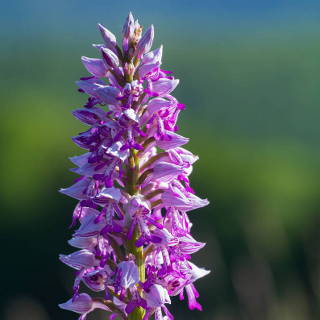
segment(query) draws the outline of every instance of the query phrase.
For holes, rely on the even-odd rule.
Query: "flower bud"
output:
[[[136,55],[138,59],[143,55],[148,52],[151,49],[154,37],[154,28],[152,24],[151,26],[144,34],[139,41],[136,48],[135,55]]]
[[[112,68],[116,68],[119,64],[119,59],[117,55],[111,50],[107,48],[102,48],[101,50],[103,58],[105,62],[108,66]]]
[[[130,11],[123,26],[122,32],[123,36],[123,38],[127,40],[131,38],[133,34],[134,30],[135,24],[133,16],[131,12]]]
[[[115,49],[116,44],[117,44],[115,35],[110,31],[102,25],[100,24],[98,24],[98,27],[101,33],[103,39],[106,45],[106,47],[112,50],[116,50]]]

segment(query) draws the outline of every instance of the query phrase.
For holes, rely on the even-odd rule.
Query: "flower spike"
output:
[[[81,57],[82,62],[89,75],[77,81],[78,89],[89,98],[83,108],[75,109],[72,114],[86,126],[86,130],[71,139],[84,150],[84,154],[69,158],[76,168],[70,169],[80,176],[72,186],[59,190],[64,194],[78,200],[72,219],[72,226],[77,228],[68,243],[77,250],[72,253],[59,255],[61,261],[76,271],[73,297],[59,307],[81,314],[79,320],[85,320],[87,315],[97,308],[106,311],[108,319],[139,320],[160,319],[174,319],[167,307],[175,295],[183,299],[186,292],[190,309],[203,310],[198,301],[199,294],[193,283],[211,272],[190,263],[191,255],[204,247],[205,243],[199,242],[191,235],[191,224],[187,212],[206,206],[209,202],[196,196],[189,182],[193,164],[199,158],[181,146],[188,143],[189,139],[178,134],[177,117],[184,108],[171,94],[180,82],[170,72],[161,69],[163,47],[151,50],[155,32],[152,25],[144,34],[138,21],[129,13],[122,30],[123,39],[119,46],[113,33],[100,24],[98,26],[103,39],[103,44],[93,46],[98,49],[98,58]],[[81,287],[91,290],[92,294],[80,293]]]

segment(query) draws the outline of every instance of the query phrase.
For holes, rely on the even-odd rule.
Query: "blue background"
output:
[[[71,1],[3,1],[0,14],[1,120],[0,132],[1,212],[0,232],[2,241],[0,318],[7,320],[31,320],[76,319],[77,315],[57,309],[57,304],[69,298],[73,273],[57,259],[59,252],[71,252],[66,243],[72,232],[67,229],[75,202],[57,193],[59,187],[70,185],[75,177],[68,169],[71,165],[66,157],[81,153],[72,143],[70,137],[84,129],[69,113],[84,103],[84,97],[77,92],[73,81],[87,74],[80,62],[80,55],[98,56],[90,44],[101,42],[96,26],[99,21],[119,36],[125,16],[131,10],[143,26],[154,24],[156,32],[155,46],[164,44],[164,67],[174,72],[181,82],[174,94],[188,107],[181,116],[179,124],[183,135],[192,137],[188,147],[201,157],[192,174],[193,185],[200,196],[210,198],[210,207],[191,213],[195,237],[209,244],[193,258],[195,262],[214,271],[205,279],[199,280],[198,287],[204,312],[188,311],[185,302],[174,302],[170,309],[178,319],[231,320],[264,319],[298,320],[319,319],[320,279],[319,154],[319,121],[320,47],[319,43],[320,5],[319,1],[168,1]],[[104,319],[101,314],[95,313],[89,319]]]

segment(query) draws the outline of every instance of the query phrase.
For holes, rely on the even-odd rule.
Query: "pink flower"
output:
[[[190,139],[177,133],[178,129],[177,122],[179,113],[186,108],[171,95],[179,83],[171,72],[161,69],[163,47],[151,51],[154,35],[153,25],[144,34],[140,25],[130,12],[122,29],[123,39],[119,46],[114,34],[99,23],[98,27],[104,43],[93,46],[98,49],[98,58],[81,57],[82,63],[90,75],[77,81],[78,90],[89,97],[83,108],[73,110],[73,115],[88,127],[72,139],[86,153],[69,158],[76,167],[71,170],[80,176],[72,186],[59,190],[64,194],[78,200],[72,219],[72,227],[78,225],[69,244],[79,250],[67,255],[60,255],[60,261],[76,270],[72,299],[60,305],[60,307],[80,314],[80,320],[84,320],[87,314],[97,308],[107,311],[110,319],[147,320],[153,317],[157,320],[172,320],[173,317],[165,305],[171,304],[171,297],[179,295],[182,300],[184,291],[188,297],[189,308],[201,310],[194,282],[209,273],[190,262],[191,255],[203,248],[205,244],[194,239],[191,233],[192,225],[188,217],[188,212],[208,205],[208,201],[197,196],[190,185],[189,176],[198,157],[182,147]],[[83,284],[94,294],[98,293],[100,298],[93,298],[85,293],[79,293]]]
[[[84,320],[86,319],[86,315],[96,309],[101,309],[111,312],[109,311],[111,310],[101,303],[97,301],[92,300],[92,298],[88,295],[89,294],[83,293],[73,298],[75,299],[71,299],[64,303],[60,304],[59,305],[60,308],[71,311],[81,314],[79,320]]]

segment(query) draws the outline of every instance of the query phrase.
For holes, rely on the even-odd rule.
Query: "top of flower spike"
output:
[[[123,26],[122,35],[123,33],[122,49],[125,60],[129,61],[133,56],[139,58],[144,54],[150,51],[153,42],[154,34],[154,30],[153,25],[142,35],[142,28],[137,20],[135,21],[131,12],[130,11]],[[111,50],[116,53],[120,53],[119,47],[118,47],[115,35],[101,24],[98,24],[99,29],[103,38],[105,47]]]

